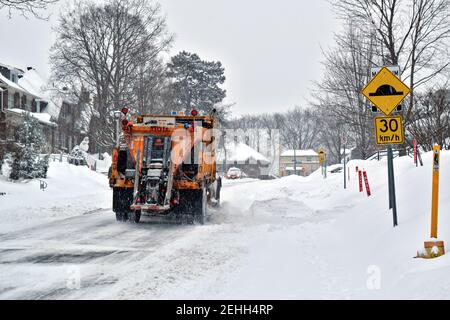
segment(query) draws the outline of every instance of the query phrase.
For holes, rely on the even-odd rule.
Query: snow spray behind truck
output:
[[[112,153],[112,162],[109,178],[110,186],[113,190],[113,210],[118,221],[140,221],[141,214],[152,216],[166,216],[179,221],[195,222],[203,224],[207,216],[207,209],[208,205],[216,206],[220,203],[221,180],[216,171],[216,145],[217,121],[215,117],[215,110],[206,115],[199,115],[197,111],[193,109],[190,116],[178,113],[169,116],[153,115],[138,115],[130,118],[127,108],[123,108],[120,113],[116,113],[118,134],[116,144]]]

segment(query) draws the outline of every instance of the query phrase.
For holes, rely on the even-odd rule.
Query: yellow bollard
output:
[[[432,181],[432,194],[431,217],[431,238],[436,239],[431,241],[425,241],[424,246],[425,251],[421,254],[418,253],[418,257],[427,258],[433,258],[438,257],[445,254],[444,245],[444,241],[437,241],[438,235],[438,205],[439,183],[440,156],[440,146],[436,144],[433,148],[433,158]]]
[[[437,238],[438,218],[438,205],[439,183],[439,178],[440,146],[436,144],[433,148],[433,161],[432,184],[432,195],[431,218],[431,238]]]

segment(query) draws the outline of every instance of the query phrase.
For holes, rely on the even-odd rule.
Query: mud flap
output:
[[[206,188],[194,190],[180,190],[179,204],[173,212],[182,220],[187,220],[189,224],[193,222],[195,223],[204,224],[206,219],[207,209],[207,196]]]

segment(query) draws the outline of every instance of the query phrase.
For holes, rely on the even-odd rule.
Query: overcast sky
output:
[[[183,50],[195,52],[204,60],[220,60],[225,67],[227,80],[224,87],[227,91],[226,103],[237,103],[233,110],[234,114],[270,112],[286,110],[296,105],[304,105],[312,85],[311,81],[320,79],[322,70],[321,63],[321,47],[325,48],[333,44],[333,33],[339,24],[333,16],[329,3],[324,0],[159,0],[164,14],[167,16],[169,29],[176,36],[171,55]],[[33,66],[46,76],[49,72],[48,59],[48,51],[54,39],[51,28],[56,22],[61,3],[51,9],[52,15],[49,21],[44,21],[33,18],[26,19],[18,16],[8,19],[6,10],[0,11],[0,37],[2,41],[0,48],[0,62],[20,67]]]

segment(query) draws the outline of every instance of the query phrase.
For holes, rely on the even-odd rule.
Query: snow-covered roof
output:
[[[27,93],[26,89],[23,88],[18,84],[12,81],[5,77],[1,74],[0,75],[0,81],[4,83],[8,86],[22,92]]]
[[[3,67],[10,70],[15,70],[21,73],[23,73],[23,70],[19,68],[13,66],[0,62],[0,67]]]
[[[299,166],[295,168],[295,170],[299,171],[303,171],[304,169],[303,167]],[[294,168],[295,167],[286,167],[285,169],[288,171],[294,171]]]
[[[57,95],[55,90],[49,89],[47,85],[47,81],[38,73],[36,69],[30,69],[25,72],[18,82],[20,86],[27,90],[29,92],[35,95],[40,97],[43,101],[49,102],[44,112],[49,114],[56,119],[59,117],[59,113],[64,99],[58,95]]]
[[[356,149],[354,148],[347,148],[346,147],[345,152],[346,155],[351,154],[352,150]],[[344,154],[344,150],[343,147],[340,151],[342,155]]]
[[[18,83],[11,81],[2,75],[0,73],[0,81],[4,82],[8,86],[23,93],[31,95],[48,103],[47,107],[42,113],[47,113],[57,119],[59,115],[60,106],[62,103],[62,99],[58,99],[56,96],[52,96],[51,90],[46,89],[46,82],[39,74],[35,69],[30,69],[23,73],[21,78],[18,79]],[[11,69],[12,67],[8,67]]]
[[[318,153],[311,149],[306,149],[308,150],[295,150],[295,155],[298,156],[318,156]],[[280,156],[294,156],[294,150],[286,150],[282,152]]]
[[[43,111],[47,113],[58,119],[62,104],[65,102],[72,104],[77,104],[78,102],[77,98],[70,94],[62,91],[56,88],[53,88],[49,85],[47,80],[42,77],[36,69],[30,69],[25,72],[18,82],[20,86],[27,90],[29,92],[35,95],[40,97],[44,100],[48,102],[47,108]]]
[[[241,142],[233,143],[235,142],[226,144],[226,162],[234,162],[243,163],[248,160],[251,164],[252,160],[256,163],[258,161],[263,164],[269,164],[270,162],[266,157],[249,146]],[[223,162],[225,156],[225,152],[221,152],[219,158],[219,162]]]
[[[34,113],[30,112],[30,115],[35,118],[40,122],[46,125],[51,126],[56,126],[56,122],[55,124],[52,120],[51,122],[51,115],[47,113]],[[14,113],[20,115],[22,115],[28,111],[21,109],[14,108],[10,109],[7,109],[4,111]]]
[[[45,95],[43,89],[45,82],[41,77],[36,71],[35,69],[30,69],[25,72],[22,77],[18,80],[18,84],[27,91],[32,94],[40,97],[44,97]]]

